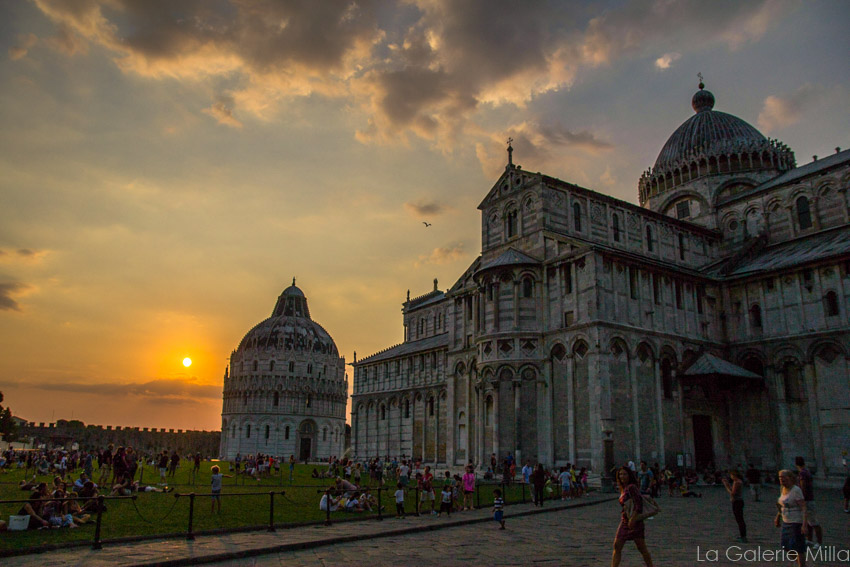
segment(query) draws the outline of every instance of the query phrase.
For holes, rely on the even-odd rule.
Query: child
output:
[[[394,494],[395,495],[396,509],[396,518],[405,518],[404,497],[404,491],[402,483],[398,481],[397,485],[397,489]]]
[[[220,473],[220,468],[216,465],[211,468],[211,513],[216,513],[216,503],[219,514],[221,511],[221,494],[223,478],[233,478],[233,475],[225,475]]]
[[[505,524],[503,508],[504,508],[504,501],[502,498],[502,494],[500,489],[496,489],[493,491],[494,497],[494,503],[493,508],[494,518],[500,525],[500,530],[505,530]]]
[[[452,505],[452,488],[451,484],[447,483],[442,487],[441,498],[441,502],[440,511],[437,516],[441,516],[443,511],[446,511],[449,517],[451,515]]]

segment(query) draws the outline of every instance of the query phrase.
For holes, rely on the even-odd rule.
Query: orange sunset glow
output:
[[[216,430],[221,426],[223,376],[231,354],[247,331],[270,315],[276,299],[295,277],[310,302],[311,318],[322,323],[348,363],[402,341],[400,310],[406,296],[430,292],[434,278],[447,290],[482,249],[478,205],[506,165],[505,141],[511,136],[516,163],[636,203],[637,181],[671,131],[693,112],[688,105],[702,71],[721,108],[749,118],[767,135],[783,139],[807,162],[849,136],[846,60],[850,3],[761,0],[750,2],[603,2],[509,3],[496,11],[486,1],[162,3],[158,2],[35,0],[0,4],[0,390],[15,415],[35,423],[75,417],[89,424]]]

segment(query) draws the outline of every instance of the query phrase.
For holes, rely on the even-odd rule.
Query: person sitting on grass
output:
[[[351,495],[345,503],[345,512],[363,512],[364,510],[362,506],[360,505],[359,494],[356,492]]]
[[[29,515],[29,523],[27,529],[31,530],[49,526],[50,524],[47,517],[43,517],[44,501],[48,496],[48,488],[46,483],[42,482],[37,485],[36,489],[30,494],[29,501],[22,506],[17,515],[25,516]]]
[[[220,468],[215,464],[211,469],[211,513],[214,513],[216,506],[219,514],[221,511],[221,494],[223,482],[223,478],[233,478],[233,475],[225,475],[220,472]]]
[[[339,504],[339,499],[334,497],[329,489],[324,493],[320,502],[320,511],[327,512],[328,510],[332,512],[337,511]]]
[[[31,480],[27,481],[22,479],[19,484],[19,487],[21,490],[30,491],[34,490],[38,485],[38,483],[36,480],[36,475],[34,474]]]
[[[85,484],[90,481],[90,480],[86,473],[82,472],[79,477],[74,483],[72,487],[72,492],[78,493],[82,490]]]

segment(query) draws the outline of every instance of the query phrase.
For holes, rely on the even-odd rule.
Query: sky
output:
[[[230,354],[247,331],[271,314],[277,297],[295,278],[308,299],[313,318],[329,331],[347,363],[402,341],[401,306],[406,296],[450,287],[481,250],[479,204],[505,167],[507,137],[513,138],[515,163],[635,203],[638,181],[672,132],[694,112],[689,105],[701,72],[717,106],[791,146],[800,165],[850,145],[850,33],[850,4],[844,0],[513,2],[494,0],[315,1],[205,0],[36,0],[0,3],[0,389],[15,415],[36,422],[75,418],[91,424],[214,430],[220,427],[222,381]]]

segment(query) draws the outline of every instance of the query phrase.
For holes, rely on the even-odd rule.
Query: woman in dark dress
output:
[[[643,520],[636,520],[635,516],[643,513],[643,500],[637,485],[637,480],[633,471],[626,467],[622,467],[617,470],[616,479],[621,492],[619,502],[622,508],[621,518],[615,538],[612,560],[612,567],[616,567],[620,564],[623,547],[627,541],[634,541],[637,548],[643,557],[645,565],[649,567],[653,566],[652,559],[645,542],[645,526]],[[629,518],[629,510],[633,512]]]

